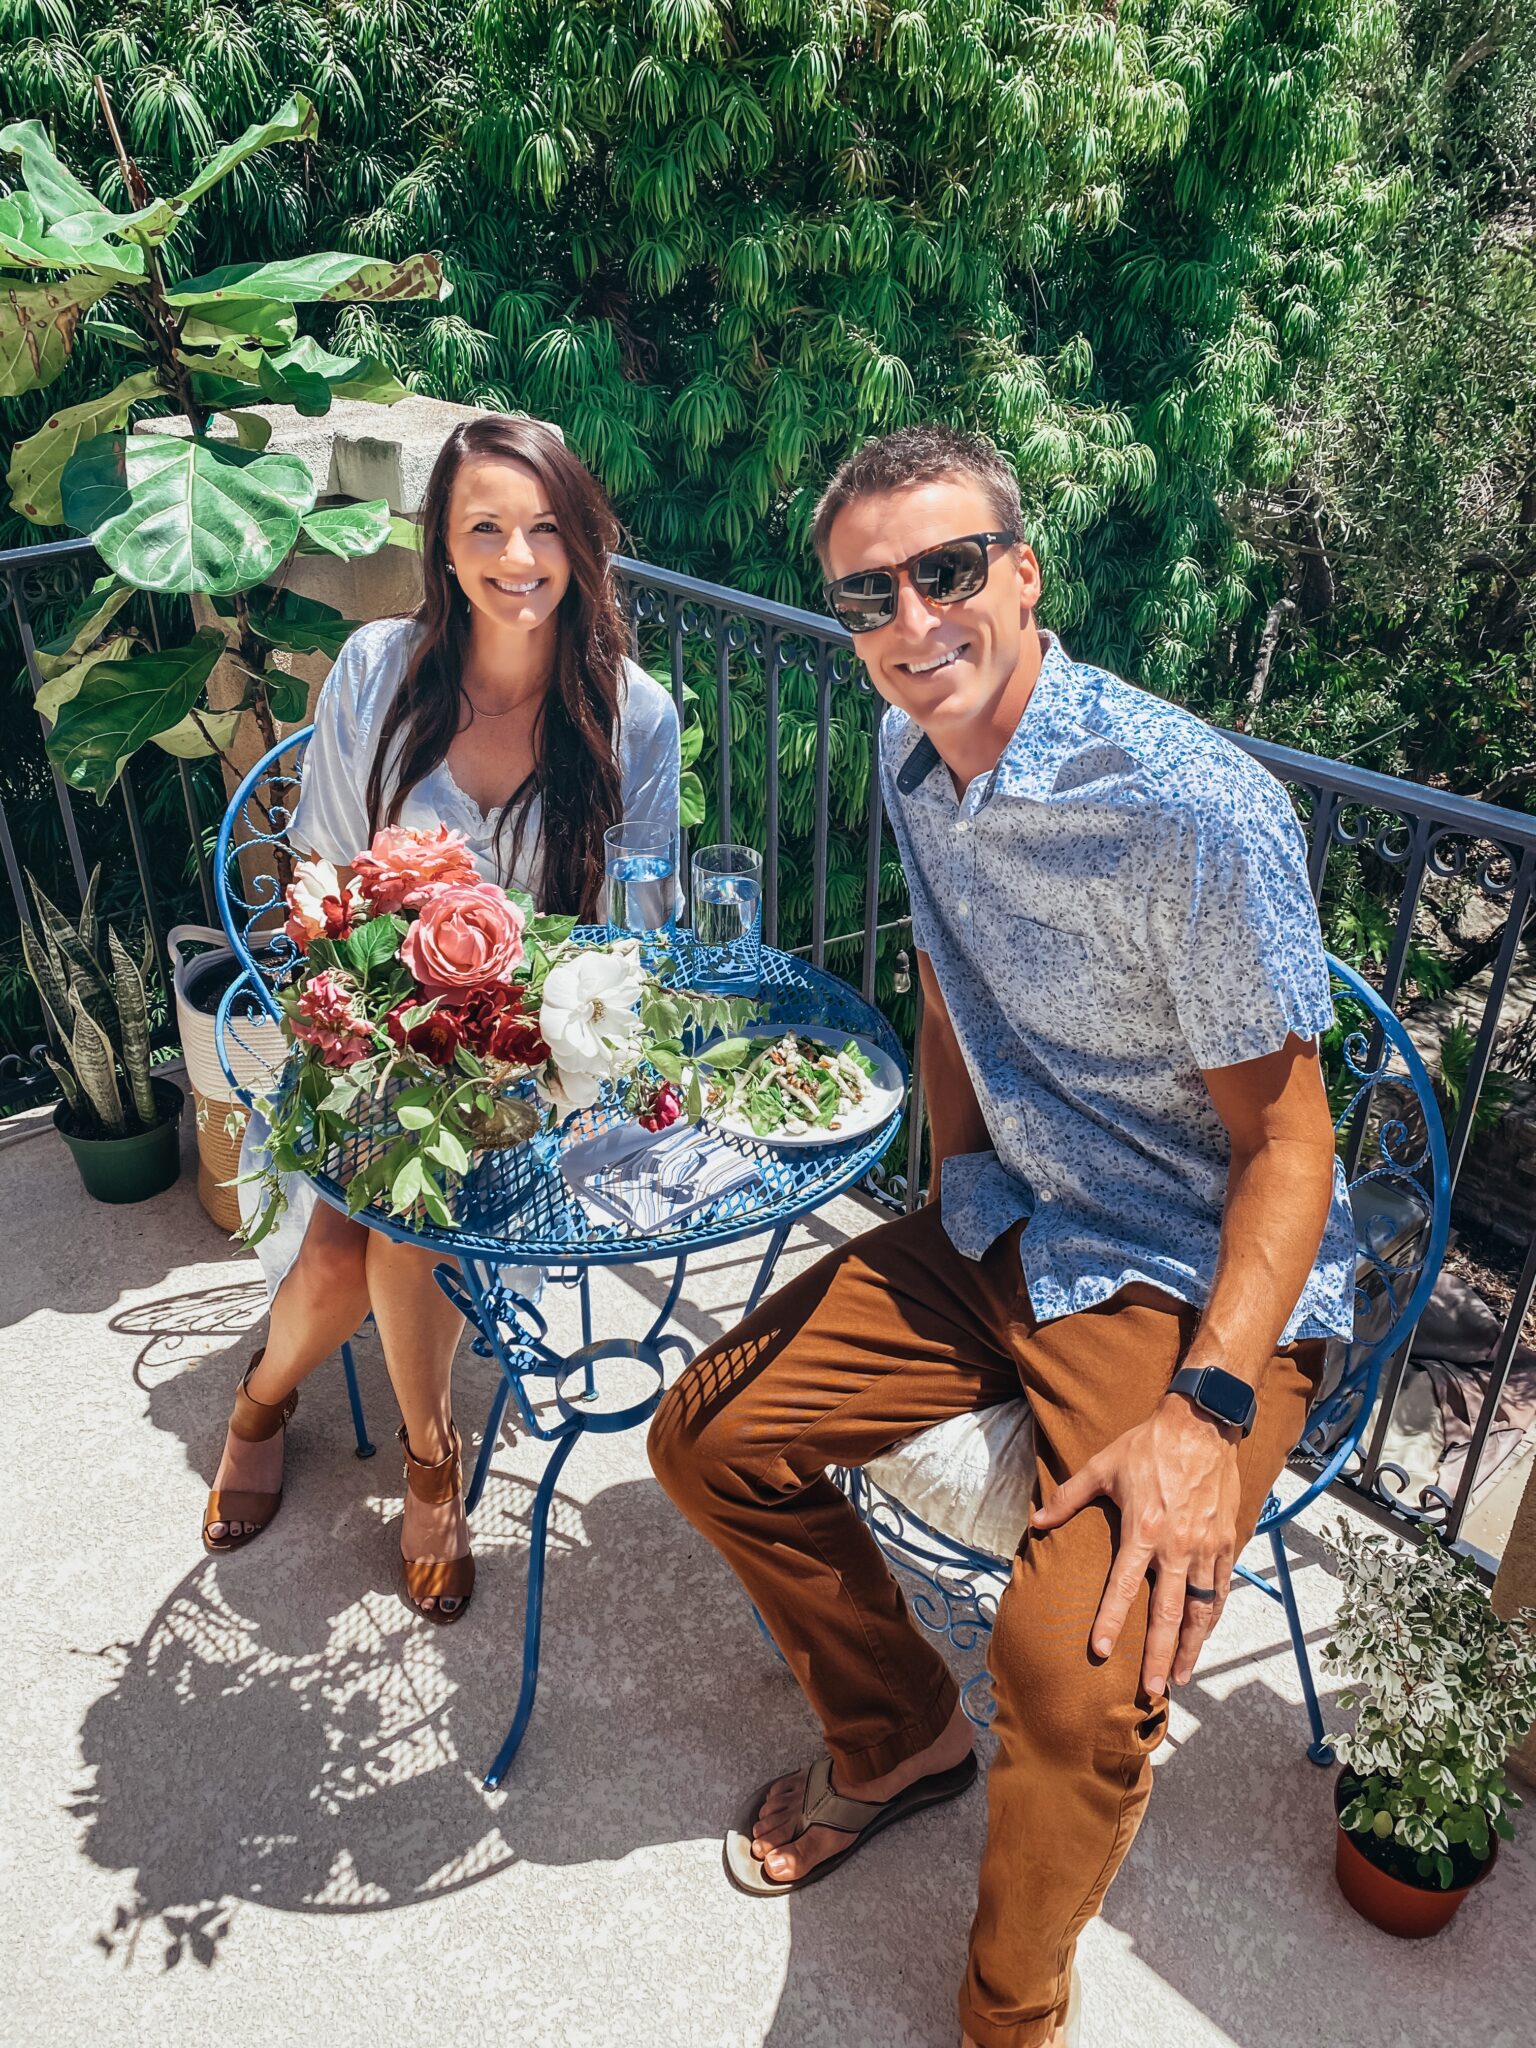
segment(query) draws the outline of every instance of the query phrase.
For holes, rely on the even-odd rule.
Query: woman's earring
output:
[[[455,564],[450,561],[446,564],[448,573],[452,576],[457,577],[457,570]]]

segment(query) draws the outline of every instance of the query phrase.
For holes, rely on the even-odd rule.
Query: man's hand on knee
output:
[[[1169,1680],[1186,1683],[1227,1598],[1234,1560],[1240,1497],[1236,1431],[1218,1427],[1179,1397],[1169,1397],[1144,1422],[1122,1435],[1070,1477],[1032,1517],[1031,1528],[1038,1536],[1063,1525],[1098,1497],[1113,1500],[1120,1512],[1119,1542],[1090,1638],[1095,1656],[1111,1656],[1144,1580],[1151,1579],[1150,1613],[1141,1682],[1152,1696],[1164,1694]]]

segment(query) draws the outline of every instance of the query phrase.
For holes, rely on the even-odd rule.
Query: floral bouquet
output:
[[[330,861],[302,861],[287,891],[287,935],[297,949],[295,969],[279,994],[284,1027],[294,1049],[265,1111],[270,1128],[267,1165],[252,1177],[264,1190],[263,1205],[244,1233],[250,1244],[266,1235],[283,1211],[285,1174],[320,1170],[328,1155],[362,1127],[384,1135],[345,1186],[350,1212],[382,1199],[396,1216],[422,1212],[440,1227],[456,1227],[451,1195],[477,1151],[527,1143],[566,1116],[596,1104],[606,1084],[645,1127],[656,1130],[700,1109],[700,1084],[685,1052],[685,1036],[727,1033],[710,1051],[710,1066],[731,1066],[749,1049],[734,1033],[748,1004],[677,987],[669,955],[645,965],[637,940],[578,940],[572,917],[536,916],[530,897],[481,878],[461,834],[440,826],[433,833],[396,826],[380,830],[345,882]]]

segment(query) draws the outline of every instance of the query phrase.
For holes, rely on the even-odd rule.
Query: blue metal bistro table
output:
[[[693,1253],[765,1233],[769,1236],[744,1312],[765,1292],[792,1224],[857,1183],[883,1155],[900,1122],[900,1107],[877,1129],[838,1145],[793,1149],[728,1138],[759,1163],[760,1179],[674,1225],[645,1230],[592,1222],[559,1171],[558,1149],[627,1119],[622,1103],[608,1101],[570,1121],[556,1148],[532,1146],[478,1155],[457,1197],[458,1230],[406,1223],[375,1206],[360,1219],[388,1236],[442,1253],[435,1278],[473,1326],[475,1352],[494,1359],[501,1372],[465,1501],[471,1514],[479,1501],[509,1400],[523,1433],[553,1446],[535,1495],[531,1526],[520,1690],[511,1726],[484,1782],[499,1785],[521,1743],[533,1709],[538,1675],[549,1510],[559,1475],[583,1434],[629,1430],[647,1422],[662,1398],[666,1351],[690,1355],[685,1338],[665,1334]],[[758,1031],[802,1027],[847,1032],[878,1042],[906,1072],[902,1051],[888,1023],[845,982],[790,955],[763,948]],[[594,1339],[589,1284],[591,1268],[670,1260],[673,1270],[663,1304],[643,1337]],[[552,1344],[539,1306],[504,1281],[503,1268],[534,1265],[580,1289],[582,1344],[564,1354]],[[345,1185],[389,1135],[364,1125],[311,1177],[322,1198],[345,1210]],[[558,1421],[548,1425],[535,1410],[539,1394],[547,1414],[551,1394]],[[625,1393],[605,1400],[604,1379],[622,1383]]]

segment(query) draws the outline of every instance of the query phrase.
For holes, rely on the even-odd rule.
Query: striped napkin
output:
[[[604,1227],[615,1221],[644,1232],[679,1223],[713,1203],[761,1180],[760,1165],[699,1124],[678,1124],[659,1134],[627,1123],[570,1148],[562,1155],[561,1168],[567,1183],[593,1223]]]

